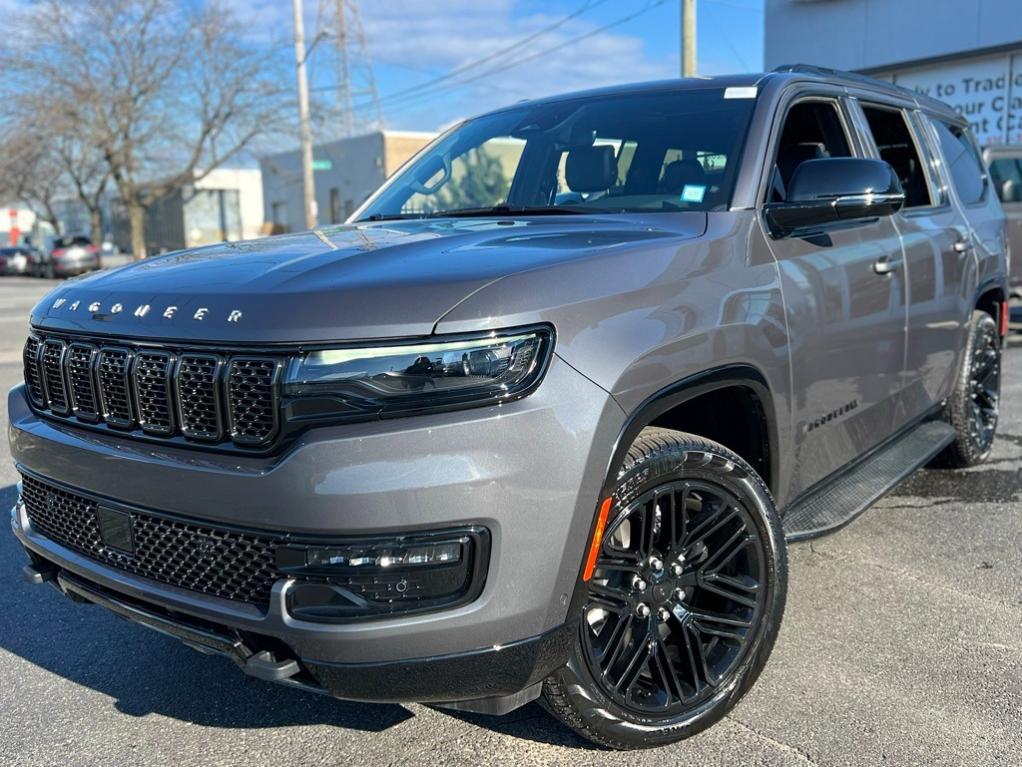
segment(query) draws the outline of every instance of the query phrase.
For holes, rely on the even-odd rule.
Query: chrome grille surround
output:
[[[33,332],[24,347],[23,362],[28,399],[35,408],[59,419],[117,430],[121,433],[213,447],[217,445],[234,446],[250,450],[270,447],[281,432],[280,388],[285,356],[206,351],[145,342],[114,342]]]
[[[80,419],[94,422],[99,419],[99,410],[97,396],[97,388],[93,370],[98,349],[94,344],[75,342],[68,347],[66,369],[71,408],[74,415]]]
[[[65,353],[68,345],[63,341],[58,339],[46,339],[42,344],[40,362],[46,405],[55,415],[69,415],[70,409],[67,394],[67,390],[63,367],[66,361]]]

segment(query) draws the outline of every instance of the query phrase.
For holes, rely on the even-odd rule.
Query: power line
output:
[[[632,13],[558,44],[516,59],[510,60],[466,78],[456,79],[452,84],[442,84],[427,88],[417,88],[407,95],[403,92],[382,96],[380,101],[387,104],[398,103],[410,103],[427,97],[431,97],[450,89],[466,85],[500,72],[505,71],[529,62],[556,51],[576,44],[608,30],[629,22],[664,4],[668,0],[647,0],[646,5]]]
[[[466,63],[430,80],[388,95],[386,98],[393,99],[408,94],[415,94],[423,88],[429,88],[446,81],[488,62],[524,46],[544,35],[557,29],[586,12],[608,1],[606,0],[587,0],[581,6],[571,13],[544,27],[531,33],[509,45],[478,59]]]

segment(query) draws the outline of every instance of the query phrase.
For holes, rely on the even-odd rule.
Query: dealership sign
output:
[[[969,119],[981,144],[992,145],[1008,143],[1022,145],[1022,53],[968,59],[916,68],[888,72],[881,76],[899,85],[936,98],[949,104]]]

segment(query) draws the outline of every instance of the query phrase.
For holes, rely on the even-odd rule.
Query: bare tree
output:
[[[240,32],[242,24],[229,9],[216,2],[205,4],[167,0],[82,0],[74,4],[56,0],[41,0],[27,12],[13,37],[21,41],[13,55],[11,80],[20,91],[43,93],[54,112],[75,129],[81,143],[101,159],[128,214],[134,257],[145,257],[144,213],[147,206],[178,188],[192,184],[217,167],[249,153],[258,138],[279,128],[289,111],[283,100],[288,77],[274,69],[276,58],[252,45]]]
[[[19,124],[6,126],[0,136],[0,146],[4,147],[0,155],[0,198],[23,202],[43,221],[49,223],[57,234],[61,233],[60,221],[55,208],[55,203],[65,189],[63,171],[51,149],[51,145],[44,134]]]
[[[75,133],[66,132],[54,137],[52,148],[59,165],[67,180],[73,188],[78,201],[86,208],[89,216],[90,238],[95,245],[101,245],[103,236],[102,207],[111,173],[101,154],[92,147],[83,143]]]

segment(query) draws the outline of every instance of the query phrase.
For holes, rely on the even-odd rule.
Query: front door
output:
[[[764,225],[763,232],[779,267],[787,317],[791,353],[793,431],[797,445],[796,476],[793,480],[793,495],[805,490],[868,451],[890,436],[902,380],[907,316],[901,240],[891,218],[882,218],[845,228],[836,228],[814,237],[773,238]],[[798,164],[808,159],[860,155],[862,151],[847,129],[847,114],[839,99],[813,95],[797,99],[788,109],[774,152],[774,167],[767,200],[784,200],[785,188]]]

